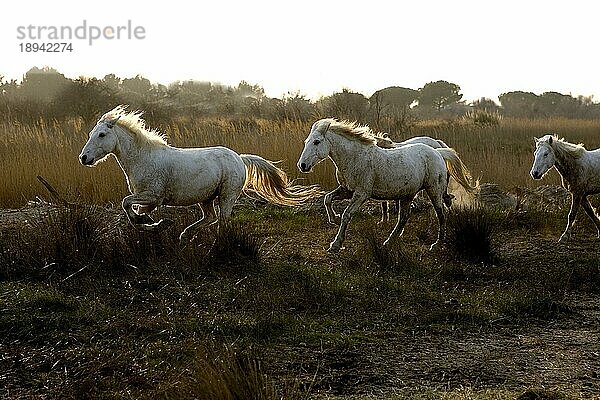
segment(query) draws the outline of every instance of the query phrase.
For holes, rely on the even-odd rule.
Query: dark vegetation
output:
[[[224,117],[242,119],[292,120],[306,122],[325,116],[334,116],[367,123],[375,129],[389,132],[408,128],[420,119],[464,117],[480,125],[497,125],[501,117],[536,118],[551,118],[555,117],[589,119],[600,117],[600,104],[593,101],[592,97],[566,95],[555,92],[548,92],[538,95],[528,92],[516,91],[499,94],[500,105],[490,99],[483,98],[467,104],[462,98],[459,84],[443,81],[429,82],[419,89],[392,86],[377,91],[369,97],[346,89],[312,102],[300,93],[289,93],[281,98],[268,98],[261,86],[242,81],[235,88],[211,82],[191,81],[178,81],[165,85],[151,82],[142,76],[123,78],[110,74],[101,79],[81,77],[72,80],[50,67],[38,68],[34,67],[25,74],[21,82],[5,80],[0,74],[0,119],[31,123],[39,120],[40,115],[49,120],[58,119],[82,118],[85,124],[92,123],[101,114],[119,104],[129,104],[133,107],[145,110],[150,122],[206,117]]]
[[[431,253],[426,250],[435,232],[429,228],[433,217],[429,209],[418,211],[405,236],[390,249],[380,246],[386,229],[374,228],[376,210],[358,215],[345,251],[333,258],[322,250],[331,238],[321,209],[307,209],[300,212],[246,202],[236,208],[235,224],[220,231],[206,229],[192,245],[182,247],[176,242],[179,231],[198,216],[196,210],[161,210],[177,224],[161,233],[140,232],[128,226],[120,210],[80,205],[56,206],[39,203],[24,209],[0,229],[0,334],[3,338],[0,380],[3,396],[19,398],[34,395],[73,398],[131,398],[290,399],[325,394],[391,393],[382,367],[380,379],[363,372],[343,355],[357,346],[374,344],[383,349],[408,332],[445,336],[459,327],[461,331],[494,332],[571,319],[576,311],[568,301],[569,293],[600,294],[600,260],[596,251],[574,251],[569,256],[555,249],[554,240],[528,237],[528,228],[520,224],[513,209],[462,208],[450,220],[450,233],[444,249]],[[508,390],[514,396],[524,389],[510,380],[501,386],[485,383],[478,390]],[[531,214],[539,226],[554,230],[556,214]],[[476,391],[466,396],[503,399],[498,392]],[[445,390],[473,384],[467,375]],[[429,377],[433,394],[440,383],[434,375]],[[324,346],[337,355],[331,358],[322,352]],[[424,395],[420,388],[402,396]],[[311,354],[321,351],[321,361],[314,361]]]

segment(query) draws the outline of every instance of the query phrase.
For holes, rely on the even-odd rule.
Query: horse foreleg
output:
[[[129,221],[133,225],[143,225],[154,224],[154,220],[147,214],[138,214],[133,210],[133,206],[137,204],[139,211],[153,210],[160,205],[161,201],[154,193],[148,192],[138,193],[132,194],[124,198],[121,204]]]
[[[572,201],[570,210],[568,216],[568,221],[565,230],[562,234],[559,239],[559,243],[562,243],[570,239],[573,224],[575,221],[579,207],[584,196],[578,194],[572,193]]]
[[[218,220],[213,199],[208,201],[202,202],[200,207],[203,213],[203,217],[199,220],[185,228],[181,233],[179,237],[180,244],[183,244],[192,240],[196,231],[202,227],[211,225],[217,222]]]
[[[332,205],[333,200],[339,200],[348,199],[352,197],[352,192],[342,186],[338,186],[338,187],[324,196],[324,204],[327,214],[329,223],[336,225],[339,225],[341,221],[340,215],[336,213]]]
[[[353,215],[360,207],[370,196],[365,192],[359,192],[355,191],[348,206],[344,211],[342,215],[340,225],[334,241],[330,243],[329,252],[336,252],[340,250],[343,242],[345,238],[347,227]]]
[[[394,228],[387,239],[384,241],[383,245],[387,246],[398,237],[402,235],[404,230],[404,226],[408,220],[411,213],[411,206],[412,198],[408,199],[403,199],[399,202],[398,209],[398,215],[395,227]]]
[[[588,197],[586,196],[582,199],[581,203],[585,211],[595,225],[597,230],[598,237],[600,238],[600,218],[596,213],[594,209],[590,203]]]

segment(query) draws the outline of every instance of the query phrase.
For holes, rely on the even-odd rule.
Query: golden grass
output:
[[[85,168],[78,163],[78,154],[85,143],[91,126],[86,126],[78,119],[62,122],[41,120],[32,125],[0,123],[0,158],[4,167],[0,179],[0,207],[18,207],[46,192],[35,178],[41,174],[61,192],[94,204],[118,203],[127,193],[125,179],[115,161],[110,159],[95,168]],[[532,180],[529,176],[532,161],[533,137],[554,132],[572,142],[583,142],[588,149],[600,147],[600,120],[578,120],[556,119],[530,120],[505,118],[499,126],[485,127],[453,121],[422,121],[406,132],[390,134],[397,141],[416,135],[427,135],[441,139],[456,149],[473,174],[484,182],[496,182],[506,189],[516,186],[532,187],[542,184],[559,184],[555,171],[540,183]],[[291,177],[305,184],[319,184],[327,190],[336,186],[334,168],[330,161],[323,162],[309,175],[300,174],[295,165],[303,147],[303,142],[310,129],[310,123],[289,121],[281,122],[264,120],[211,118],[177,120],[164,123],[148,121],[150,126],[158,128],[169,136],[171,145],[184,147],[222,145],[229,147],[240,153],[257,154],[270,160],[282,160],[281,166]]]

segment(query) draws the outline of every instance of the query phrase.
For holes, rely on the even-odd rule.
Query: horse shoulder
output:
[[[361,156],[354,159],[353,162],[348,163],[344,163],[344,166],[335,164],[343,181],[348,189],[354,191],[370,191],[373,183],[375,166],[377,165],[377,154],[378,150],[385,150],[375,146],[373,146],[366,149],[366,151]]]

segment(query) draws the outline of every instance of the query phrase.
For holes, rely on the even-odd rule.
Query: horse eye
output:
[[[549,157],[548,156],[548,153],[547,153],[542,156],[545,158]]]
[[[103,132],[101,132],[98,136],[101,138],[105,137],[106,134]]]
[[[320,144],[320,140],[314,140],[313,144],[315,145],[319,145]]]

